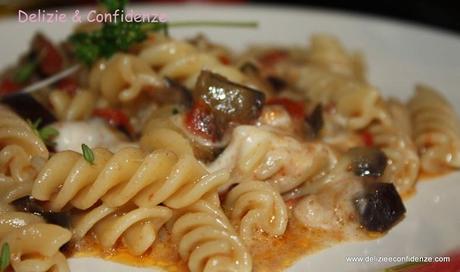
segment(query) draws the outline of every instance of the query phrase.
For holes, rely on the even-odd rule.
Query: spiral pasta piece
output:
[[[265,182],[255,181],[250,181],[242,183],[231,189],[226,197],[224,206],[229,212],[231,221],[236,222],[239,226],[239,235],[246,243],[250,243],[251,239],[254,235],[255,230],[260,229],[272,236],[283,235],[286,229],[288,221],[288,212],[285,204],[280,194],[269,184]]]
[[[25,152],[31,156],[37,156],[47,159],[49,154],[47,148],[43,142],[33,130],[30,125],[15,113],[9,109],[5,107],[0,105],[0,147],[2,148],[9,145],[15,145],[19,146],[23,148]]]
[[[188,139],[184,137],[183,133],[180,130],[174,123],[171,117],[157,117],[149,120],[146,125],[144,129],[140,140],[140,144],[143,149],[147,151],[151,151],[162,148],[173,151],[177,154],[188,154],[193,155],[193,148]]]
[[[111,208],[102,203],[100,206],[84,212],[74,220],[73,227],[74,239],[82,239],[88,232],[92,231],[94,235],[104,248],[110,249],[114,247],[117,241],[121,241],[133,255],[140,255],[150,248],[156,239],[158,231],[163,225],[167,221],[171,218],[172,212],[169,208],[161,206],[149,207],[131,207]]]
[[[320,103],[328,107],[333,107],[336,111],[336,122],[347,128],[354,130],[361,129],[367,126],[374,120],[381,118],[384,110],[381,106],[379,102],[381,100],[377,90],[369,84],[353,79],[310,65],[305,65],[300,67],[288,66],[279,66],[279,73],[296,87],[304,93],[306,97],[316,104]]]
[[[59,211],[68,204],[79,209],[88,209],[101,199],[108,207],[119,207],[131,201],[141,207],[152,207],[162,203],[173,208],[179,208],[187,206],[201,198],[204,194],[217,188],[228,180],[228,174],[222,171],[209,174],[204,167],[191,155],[178,156],[170,151],[161,150],[145,155],[143,151],[134,147],[127,147],[114,154],[104,148],[97,148],[93,150],[95,158],[93,165],[89,163],[79,154],[72,151],[60,152],[53,156],[43,168],[34,183],[32,194],[36,199],[49,201],[49,208],[54,211]]]
[[[310,39],[310,46],[308,56],[309,61],[316,66],[323,68],[335,73],[359,80],[364,81],[365,79],[365,68],[360,54],[356,53],[350,53],[345,50],[339,40],[334,36],[322,34],[313,34]]]
[[[427,86],[420,85],[416,87],[416,93],[408,103],[408,106],[413,126],[413,137],[421,157],[421,167],[425,172],[434,173],[453,168],[460,168],[460,122],[453,108],[445,98],[437,91]]]
[[[9,205],[11,202],[31,194],[33,183],[30,181],[20,181],[16,179],[2,175],[0,175],[0,205]]]
[[[333,166],[336,160],[335,155],[327,146],[319,143],[302,143],[290,136],[266,128],[251,126],[238,126],[233,133],[232,141],[222,154],[208,167],[213,171],[220,169],[225,169],[232,172],[232,176],[238,181],[247,180],[256,180],[269,182],[278,192],[283,193],[287,192],[293,189]]]
[[[21,212],[8,212],[0,212],[0,245],[8,243],[10,247],[10,263],[14,271],[19,272],[44,272],[49,271],[62,272],[66,272],[70,271],[67,265],[66,258],[58,249],[71,239],[71,232],[59,226],[45,223],[41,217],[32,214]]]
[[[107,100],[110,104],[117,104],[131,101],[138,97],[143,91],[163,87],[164,85],[162,78],[153,71],[144,61],[144,60],[134,55],[120,53],[116,54],[108,60],[100,62],[94,66],[90,74],[90,89],[100,92],[101,96]]]
[[[191,44],[184,41],[166,40],[166,41],[153,44],[147,47],[140,52],[139,57],[146,62],[152,67],[159,70],[159,75],[170,78],[183,80],[186,87],[190,89],[194,88],[198,76],[202,70],[208,70],[221,75],[231,81],[246,85],[249,80],[239,70],[231,66],[222,64],[220,60],[215,55],[202,52]]]
[[[182,213],[173,224],[171,234],[173,239],[178,245],[179,254],[186,262],[191,272],[229,271],[238,272],[252,271],[252,262],[250,254],[234,230],[220,207],[211,201],[201,200],[179,212]]]
[[[387,155],[388,160],[383,179],[388,182],[394,183],[399,193],[402,194],[410,192],[415,186],[419,172],[420,162],[416,147],[411,138],[407,126],[409,119],[408,113],[402,105],[394,101],[387,102],[390,113],[389,114],[390,122],[386,124],[381,122],[370,125],[369,130],[373,136],[374,145],[380,148]]]
[[[85,120],[90,117],[93,112],[94,108],[96,104],[96,95],[90,91],[82,90],[78,91],[72,96],[66,92],[61,90],[57,90],[50,93],[49,98],[50,103],[53,108],[56,115],[59,120],[66,121]]]
[[[14,178],[14,179],[22,182],[31,181],[34,179],[37,174],[42,161],[45,160],[38,159],[34,159],[21,147],[17,145],[8,145],[0,150],[0,175],[3,175]]]

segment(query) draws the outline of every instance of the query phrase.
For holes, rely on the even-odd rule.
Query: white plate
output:
[[[455,106],[458,113],[460,108],[460,40],[458,36],[437,30],[374,18],[350,14],[326,12],[321,10],[293,9],[261,6],[253,7],[238,7],[224,6],[216,7],[191,5],[185,6],[156,6],[138,6],[139,9],[164,12],[173,20],[201,19],[242,20],[257,20],[260,24],[258,29],[195,28],[173,29],[170,33],[175,36],[192,36],[199,31],[208,35],[212,40],[224,43],[238,50],[255,43],[297,44],[306,46],[309,35],[315,32],[327,32],[337,35],[348,48],[364,50],[369,65],[370,81],[378,87],[385,96],[391,95],[406,99],[410,95],[416,82],[423,82],[434,86],[444,93]],[[346,263],[346,256],[427,256],[442,255],[452,250],[460,248],[460,211],[460,174],[457,173],[431,181],[418,183],[417,194],[406,202],[407,217],[384,237],[377,240],[340,244],[299,260],[289,271],[374,271],[379,268],[393,266],[395,263]],[[3,65],[13,62],[21,52],[25,51],[32,34],[39,29],[55,39],[63,39],[70,31],[72,23],[60,24],[39,24],[17,23],[15,19],[1,19],[0,24],[0,31],[2,38],[0,56]],[[96,259],[85,258],[69,260],[72,272],[101,271],[152,271],[152,269],[139,269]]]

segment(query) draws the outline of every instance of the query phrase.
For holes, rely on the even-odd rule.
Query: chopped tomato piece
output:
[[[230,58],[227,56],[225,55],[221,55],[218,57],[220,62],[225,65],[229,65],[231,62]]]
[[[193,134],[198,135],[204,138],[212,141],[216,141],[219,135],[217,126],[215,122],[215,119],[211,112],[208,105],[207,105],[200,99],[185,116],[185,122],[187,127]]]
[[[12,80],[8,78],[5,78],[0,84],[0,95],[4,95],[16,92],[20,90],[22,86],[16,83]]]
[[[46,76],[52,75],[62,70],[63,66],[63,58],[60,53],[58,49],[54,46],[52,42],[47,39],[43,34],[39,34],[35,36],[32,44],[34,50],[39,59],[39,68],[40,72]]]
[[[124,128],[129,132],[133,132],[133,129],[128,117],[125,113],[118,109],[106,108],[98,108],[94,110],[93,115],[96,116],[106,119],[110,125],[117,126]]]
[[[264,65],[268,66],[272,66],[288,57],[288,52],[282,50],[277,49],[275,50],[270,51],[259,57],[259,61]]]
[[[57,83],[57,86],[59,89],[69,93],[69,94],[73,94],[75,93],[78,86],[76,79],[73,77],[68,77],[64,78]]]
[[[373,146],[374,142],[373,140],[373,136],[370,132],[366,131],[365,131],[361,133],[361,137],[363,142],[365,146],[369,146],[367,147]]]
[[[268,100],[266,104],[269,105],[280,105],[284,107],[293,118],[304,118],[305,112],[305,108],[303,103],[298,101],[293,100],[288,98],[275,98]]]

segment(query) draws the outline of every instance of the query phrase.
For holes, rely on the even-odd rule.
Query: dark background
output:
[[[213,3],[231,3],[240,4],[263,3],[285,5],[292,5],[306,7],[313,7],[362,13],[366,14],[383,16],[432,26],[440,28],[460,34],[460,0],[442,1],[444,0],[402,0],[398,1],[380,0],[355,1],[353,0],[316,0],[300,1],[296,0],[278,1],[242,0],[199,0],[199,2]],[[0,2],[0,14],[12,14],[17,12],[18,7],[25,9],[48,8],[48,7],[96,4],[96,0],[4,0]],[[197,2],[197,0],[131,0],[131,2],[172,3]]]
[[[335,0],[322,1],[318,0],[302,1],[291,0],[287,1],[250,1],[258,3],[280,3],[285,4],[316,7],[357,12],[367,14],[372,14],[405,20],[446,29],[460,34],[460,0],[445,1],[421,0],[396,1],[380,0],[357,1]]]

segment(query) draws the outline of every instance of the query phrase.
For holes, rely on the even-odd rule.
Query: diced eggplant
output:
[[[157,103],[164,104],[180,104],[185,106],[188,108],[192,107],[193,99],[190,89],[189,91],[185,86],[174,80],[169,78],[165,78],[166,85],[164,89],[158,89],[153,92],[153,98]]]
[[[33,122],[39,119],[43,120],[42,121],[39,126],[45,126],[57,121],[57,119],[52,112],[40,103],[34,98],[30,94],[22,93],[17,93],[17,94],[9,96],[2,97],[1,103],[8,105],[12,109],[25,120],[29,120]]]
[[[16,200],[12,203],[15,208],[20,211],[36,214],[43,217],[46,222],[53,224],[59,225],[66,228],[70,227],[71,218],[69,213],[65,212],[54,212],[48,211],[41,205],[39,201],[29,196],[27,196]]]
[[[202,71],[197,81],[193,96],[195,103],[200,100],[204,102],[210,109],[216,121],[216,126],[223,132],[231,122],[242,123],[249,123],[255,120],[259,117],[262,108],[265,101],[265,96],[262,92],[234,83],[219,75],[208,71]]]
[[[41,206],[39,202],[30,196],[26,196],[16,200],[12,202],[12,204],[17,210],[29,213],[39,214],[40,215],[44,213],[45,213],[45,209]]]
[[[388,230],[404,216],[406,210],[401,198],[395,187],[392,183],[375,182],[371,182],[366,185],[363,193],[354,199],[354,205],[358,214],[360,224],[366,229],[370,231],[383,232]]]
[[[71,226],[71,217],[70,213],[66,212],[46,212],[42,214],[43,217],[48,223],[58,225],[65,228],[70,228]]]
[[[351,159],[351,168],[355,175],[365,177],[363,176],[378,177],[382,176],[387,165],[387,157],[384,152],[379,149],[371,147],[356,147],[349,150],[347,154]]]

